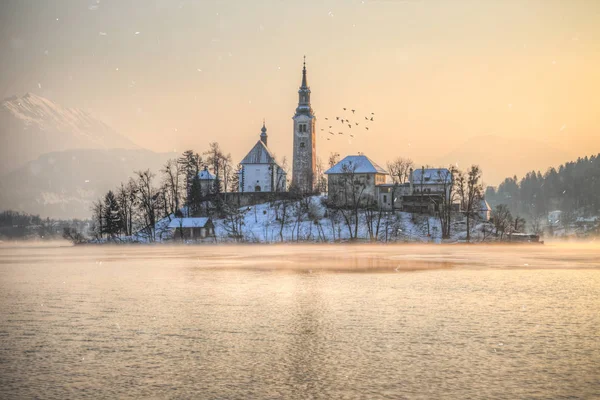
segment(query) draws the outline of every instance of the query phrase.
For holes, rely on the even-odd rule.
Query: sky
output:
[[[546,145],[569,159],[600,152],[598,125],[600,105],[600,0],[307,0],[303,1],[263,0],[148,0],[144,1],[72,0],[5,0],[0,3],[0,97],[34,92],[65,106],[86,109],[141,146],[156,151],[182,151],[189,148],[201,152],[214,140],[239,161],[258,139],[264,117],[268,129],[270,149],[280,158],[292,156],[292,122],[305,54],[313,108],[317,117],[317,155],[325,161],[332,150],[342,155],[364,153],[381,164],[399,156],[412,158],[418,165],[444,162],[461,148],[469,149],[468,162],[485,164],[485,159],[515,152],[522,155],[523,165],[508,164],[483,173],[491,181],[524,169],[543,168],[553,161],[537,154]],[[354,139],[342,134],[327,140],[328,120],[343,115],[342,107],[357,109],[357,114],[376,114],[369,131],[355,130]],[[537,165],[526,166],[528,155],[537,155]]]

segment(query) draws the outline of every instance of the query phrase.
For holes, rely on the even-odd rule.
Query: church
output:
[[[304,60],[301,85],[298,91],[299,101],[293,117],[293,150],[292,179],[291,186],[303,193],[313,193],[316,171],[316,119],[310,101],[311,92],[307,82],[306,62]],[[263,121],[263,126],[261,130],[260,139],[240,163],[242,167],[239,173],[239,192],[243,193],[254,192],[281,192],[287,190],[287,174],[276,161],[273,155],[266,145],[268,139],[266,126]]]
[[[267,145],[268,136],[264,121],[261,131],[260,138],[254,146],[241,162],[241,168],[239,172],[239,187],[238,189],[240,193],[257,192],[281,192],[286,190],[287,174],[276,161],[275,158],[268,148]]]

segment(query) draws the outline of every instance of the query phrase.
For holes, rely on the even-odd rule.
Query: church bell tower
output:
[[[315,127],[316,119],[313,112],[310,101],[311,91],[307,84],[306,62],[304,57],[304,62],[302,74],[302,82],[298,92],[299,96],[299,100],[293,120],[294,128],[293,151],[292,186],[304,193],[313,192],[316,175],[316,131]]]

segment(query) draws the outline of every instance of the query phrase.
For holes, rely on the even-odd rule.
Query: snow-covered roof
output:
[[[239,164],[277,164],[273,155],[263,142],[259,140],[246,156],[243,159]]]
[[[210,218],[205,217],[201,217],[195,218],[190,217],[188,218],[175,218],[169,223],[168,228],[200,228],[205,227]]]
[[[443,184],[445,180],[446,183],[452,183],[452,175],[447,168],[435,168],[433,169],[415,169],[412,174],[412,180],[413,184]]]
[[[214,175],[210,173],[206,168],[198,173],[198,178],[201,180],[214,180],[216,179]]]
[[[384,174],[389,175],[389,173],[365,155],[353,155],[351,156],[347,156],[342,160],[326,171],[325,174],[339,174],[346,173],[351,171],[358,174]]]

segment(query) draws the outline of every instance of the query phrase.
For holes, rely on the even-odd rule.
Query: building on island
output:
[[[207,166],[203,166],[205,167],[198,173],[198,177],[200,186],[200,189],[202,196],[206,196],[214,192],[215,188],[215,184],[216,176],[210,173]]]
[[[330,201],[339,205],[348,205],[359,203],[364,205],[377,204],[378,194],[377,186],[386,183],[389,173],[365,155],[352,155],[346,157],[325,172],[328,177],[328,197]]]
[[[309,193],[313,191],[315,185],[316,171],[316,119],[310,102],[311,91],[307,83],[306,61],[304,63],[302,74],[302,82],[298,92],[299,98],[298,106],[293,117],[293,155],[292,178],[292,186],[303,193]]]
[[[490,206],[485,199],[481,199],[479,204],[480,206],[478,213],[479,214],[479,218],[484,221],[490,221],[491,217],[491,214],[492,210]]]
[[[174,239],[182,239],[187,240],[204,239],[215,236],[215,229],[211,219],[206,217],[200,218],[185,218],[175,218],[170,221],[168,228],[172,230]]]
[[[240,193],[264,192],[282,192],[286,191],[287,174],[277,162],[267,146],[268,135],[266,126],[263,121],[263,126],[261,130],[260,139],[243,159],[240,163],[242,167],[239,173],[239,187],[238,189]]]
[[[388,172],[365,155],[355,155],[346,157],[324,173],[328,176],[328,200],[334,204],[347,206],[357,204],[364,206],[375,205],[386,211],[396,210],[400,211],[424,213],[434,213],[441,210],[450,192],[453,183],[451,171],[445,168],[435,169],[424,169],[410,170],[409,182],[401,184],[388,182]],[[458,210],[458,204],[452,207]]]
[[[441,194],[450,192],[450,188],[452,184],[452,174],[450,170],[446,168],[423,168],[410,171],[409,180],[412,194],[426,193]]]
[[[446,168],[427,168],[422,167],[421,169],[411,170],[409,176],[409,194],[402,197],[402,202],[401,209],[406,212],[427,213],[432,213],[440,211],[444,201],[450,194],[453,183],[453,179],[451,171]]]

